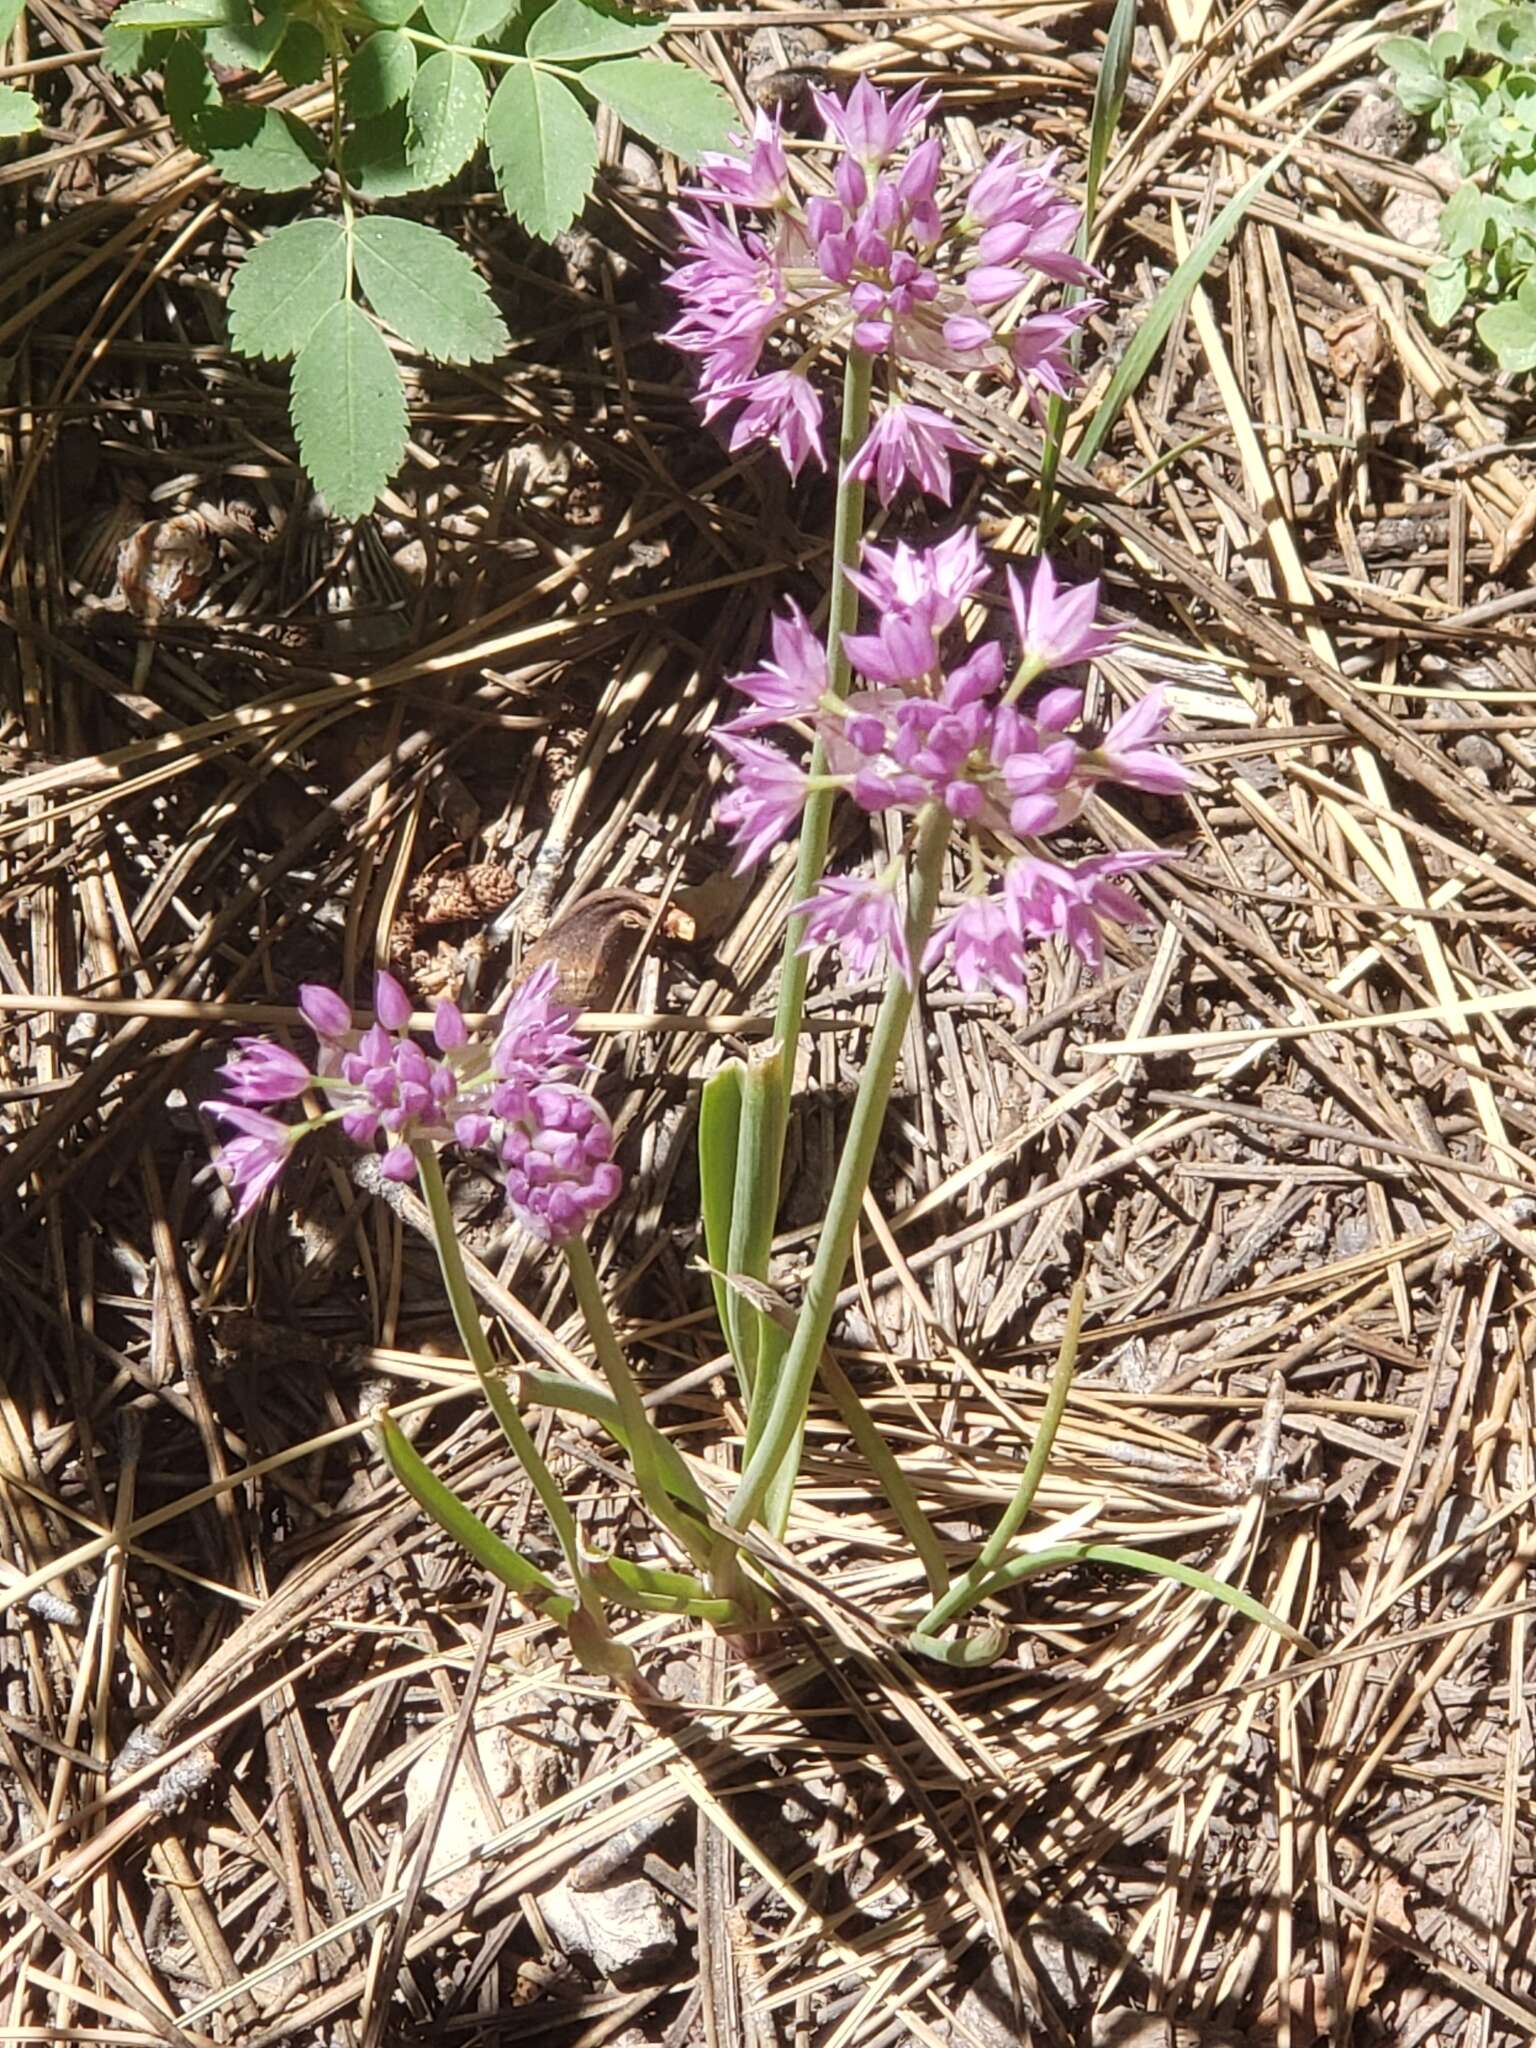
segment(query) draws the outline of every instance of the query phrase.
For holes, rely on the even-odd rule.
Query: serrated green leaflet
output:
[[[274,193],[298,190],[314,181],[323,165],[323,150],[318,138],[296,117],[273,109],[226,103],[199,118],[196,129],[196,144],[229,182],[245,189]]]
[[[249,8],[240,0],[125,0],[114,12],[110,26],[116,28],[195,30],[200,28],[237,27],[249,19]]]
[[[344,90],[348,110],[355,118],[368,119],[407,99],[419,67],[414,43],[396,30],[382,29],[371,35],[354,51],[346,72]]]
[[[479,66],[469,57],[456,52],[436,51],[420,68],[409,98],[410,126],[408,152],[411,167],[424,189],[445,183],[463,167],[479,143],[486,113],[486,87]]]
[[[486,123],[486,139],[495,176],[507,207],[531,234],[547,240],[566,229],[583,207],[597,170],[597,150],[592,126],[578,99],[557,79],[530,66],[509,71],[493,97]]]
[[[704,152],[723,148],[739,117],[724,93],[701,73],[678,64],[644,58],[627,58],[593,65],[581,73],[580,85],[617,113],[626,125],[685,160],[693,160]]]
[[[273,6],[258,20],[247,8],[244,20],[209,30],[205,47],[214,61],[236,69],[264,70],[273,58],[288,26],[288,17],[282,9]]]
[[[489,361],[508,347],[508,335],[486,287],[469,258],[442,234],[420,223],[396,218],[375,217],[358,222],[353,240],[357,278],[375,313],[407,343],[442,362],[465,363]]]
[[[431,29],[447,43],[472,44],[492,36],[504,25],[512,11],[513,0],[426,0],[424,11]]]
[[[102,68],[113,76],[134,76],[161,63],[170,37],[162,32],[108,26],[103,35]]]
[[[665,23],[645,24],[622,21],[599,12],[579,0],[554,0],[554,4],[536,21],[528,33],[525,49],[530,58],[555,62],[574,62],[638,51],[651,47],[665,32]]]
[[[37,102],[29,93],[7,85],[0,85],[0,138],[16,137],[33,132],[41,126],[41,114]]]
[[[319,321],[346,294],[346,231],[338,219],[315,219],[283,226],[247,255],[235,277],[228,301],[230,340],[244,355],[280,361],[300,352]]]
[[[288,84],[298,86],[315,83],[324,75],[327,59],[327,48],[320,30],[308,20],[291,20],[273,60],[276,70]]]
[[[173,41],[164,61],[164,99],[166,111],[179,137],[190,146],[200,151],[204,148],[201,123],[222,106],[222,99],[199,45],[189,38],[178,37]]]
[[[344,300],[331,308],[316,325],[293,365],[290,402],[292,419],[304,468],[336,516],[358,519],[368,512],[404,460],[408,414],[396,364],[376,325],[359,306]]]
[[[349,182],[357,192],[371,199],[397,198],[422,190],[422,183],[407,156],[408,114],[405,100],[378,116],[356,122],[342,144],[342,168]]]

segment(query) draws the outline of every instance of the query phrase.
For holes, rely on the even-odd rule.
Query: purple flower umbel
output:
[[[534,972],[512,998],[493,1043],[476,1039],[456,1004],[441,1002],[434,1012],[431,1051],[410,1036],[412,1005],[406,989],[388,972],[375,977],[374,1023],[356,1030],[350,1008],[337,992],[312,983],[301,990],[298,1007],[319,1041],[313,1071],[289,1050],[263,1039],[243,1039],[224,1068],[233,1099],[209,1101],[208,1111],[236,1133],[219,1149],[243,1218],[277,1181],[295,1145],[309,1132],[334,1121],[355,1144],[382,1147],[381,1170],[399,1182],[416,1178],[418,1149],[454,1144],[467,1149],[496,1148],[505,1166],[509,1201],[516,1218],[542,1242],[557,1244],[584,1228],[618,1194],[622,1175],[611,1159],[612,1132],[603,1110],[567,1077],[582,1055],[582,1040],[568,1028],[572,1013],[554,1001],[556,969],[551,964]],[[329,1106],[307,1123],[290,1124],[250,1106],[292,1100],[313,1089]]]
[[[1077,383],[1069,345],[1099,301],[1043,310],[1039,298],[1061,284],[1082,285],[1098,273],[1070,252],[1082,215],[1053,180],[1055,160],[1026,167],[1012,145],[972,174],[945,165],[941,138],[922,136],[935,99],[915,87],[893,101],[862,79],[844,101],[816,93],[830,155],[830,188],[805,198],[774,120],[761,112],[741,154],[705,156],[690,198],[710,211],[678,214],[684,255],[669,281],[683,308],[667,338],[701,362],[699,402],[707,419],[737,407],[730,446],[769,440],[795,476],[809,459],[823,463],[822,400],[809,365],[856,349],[882,365],[875,422],[852,467],[873,480],[886,504],[907,481],[948,503],[952,453],[977,451],[967,432],[906,395],[914,366],[986,372],[1005,385],[1022,385],[1035,404],[1041,392],[1064,394]],[[757,213],[761,226],[747,226],[738,213]]]
[[[1028,712],[1015,700],[1045,672],[1093,660],[1114,645],[1115,630],[1097,622],[1097,583],[1063,589],[1043,560],[1026,588],[1010,575],[1010,594],[1024,661],[1005,690],[1009,661],[998,639],[950,650],[962,606],[979,592],[986,571],[974,535],[965,532],[928,549],[868,547],[849,580],[876,610],[872,629],[843,635],[854,684],[841,702],[821,691],[821,671],[799,611],[774,626],[775,662],[741,680],[755,707],[716,739],[733,764],[732,785],[716,810],[736,849],[738,872],[760,860],[795,829],[810,783],[792,756],[742,730],[772,724],[774,711],[812,726],[824,747],[825,779],[866,811],[929,817],[937,806],[962,827],[994,839],[1009,833],[1032,840],[1073,822],[1095,788],[1117,786],[1166,793],[1187,788],[1190,773],[1162,745],[1167,716],[1164,692],[1154,689],[1118,717],[1097,746],[1081,727],[1085,692],[1066,683],[1045,689]],[[925,970],[949,956],[959,985],[1024,999],[1027,954],[1042,938],[1061,940],[1097,969],[1106,926],[1138,923],[1144,914],[1115,878],[1163,856],[1137,853],[1096,857],[1071,866],[1020,851],[1007,863],[1001,888],[971,898],[937,925],[923,952]],[[849,972],[860,976],[886,956],[910,985],[915,971],[896,882],[900,862],[886,876],[830,876],[789,914],[807,920],[802,946],[836,945]]]

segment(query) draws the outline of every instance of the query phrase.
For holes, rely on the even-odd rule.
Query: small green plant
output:
[[[24,89],[0,83],[0,142],[34,132],[41,124],[41,111],[34,97]],[[4,61],[5,46],[24,12],[24,0],[0,0],[0,64]]]
[[[688,160],[723,143],[734,121],[729,100],[699,72],[649,53],[666,26],[576,0],[243,0],[121,0],[105,33],[104,64],[119,75],[158,71],[173,128],[232,184],[271,195],[311,190],[324,208],[274,228],[239,265],[229,297],[230,341],[245,356],[291,364],[290,411],[303,466],[336,515],[353,519],[367,512],[403,462],[408,431],[404,387],[386,332],[435,362],[488,363],[508,346],[508,331],[470,257],[434,226],[371,208],[446,185],[485,147],[503,201],[530,234],[549,240],[575,220],[594,182],[598,160],[591,110],[604,105],[640,135]],[[300,111],[271,103],[287,88],[316,88]],[[245,74],[239,96],[225,92],[212,66]]]
[[[1392,72],[1397,97],[1408,111],[1421,116],[1464,180],[1442,210],[1439,229],[1446,254],[1426,273],[1426,309],[1436,326],[1447,325],[1471,298],[1490,300],[1475,320],[1478,335],[1506,372],[1536,369],[1536,5],[1522,0],[1458,0],[1455,26],[1428,38],[1388,37],[1378,45],[1377,55]]]

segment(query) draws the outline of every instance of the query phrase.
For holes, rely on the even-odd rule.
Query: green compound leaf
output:
[[[369,36],[354,52],[346,71],[344,91],[348,111],[356,120],[377,116],[407,99],[417,74],[418,62],[415,43],[395,29],[382,29]]]
[[[536,21],[528,33],[525,49],[531,59],[553,62],[576,62],[649,49],[665,32],[665,23],[642,24],[620,20],[597,11],[582,0],[554,0],[554,4]]]
[[[420,223],[397,218],[375,217],[358,222],[354,239],[354,258],[359,282],[376,315],[413,347],[440,361],[464,364],[489,361],[507,349],[510,339],[486,287],[470,259],[444,235]]]
[[[513,10],[514,0],[426,0],[424,11],[431,29],[446,42],[457,44],[472,44],[490,37],[503,27]]]
[[[343,299],[319,320],[293,365],[290,410],[304,468],[336,516],[358,519],[369,511],[403,461],[407,439],[407,413],[397,366],[376,325],[359,306]]]
[[[402,26],[413,18],[420,8],[420,0],[356,0],[359,12],[367,19],[383,26],[392,27]]]
[[[7,85],[0,85],[0,139],[17,137],[34,132],[41,126],[41,111],[36,101],[29,93]]]
[[[283,226],[247,254],[236,275],[227,303],[231,344],[245,356],[284,361],[302,350],[319,321],[347,294],[346,231],[339,219],[314,219]]]
[[[583,207],[597,170],[597,150],[593,128],[579,101],[559,80],[529,65],[508,72],[492,99],[485,132],[492,166],[507,207],[530,233],[548,241],[568,227]]]
[[[723,148],[731,131],[738,125],[738,114],[723,91],[698,71],[673,63],[643,58],[628,58],[594,65],[581,73],[580,85],[617,113],[627,126],[687,161],[695,160],[702,153]]]
[[[410,130],[407,153],[412,171],[421,187],[429,189],[447,182],[465,165],[479,143],[486,116],[486,89],[481,70],[471,58],[455,51],[436,51],[419,69],[409,100]]]

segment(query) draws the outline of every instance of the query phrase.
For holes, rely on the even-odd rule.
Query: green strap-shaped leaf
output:
[[[247,254],[235,276],[228,300],[229,335],[233,346],[243,355],[281,361],[300,353],[319,321],[347,294],[346,232],[340,220],[314,219],[283,226]]]
[[[576,62],[649,49],[665,32],[665,23],[639,23],[624,21],[600,12],[580,0],[556,0],[535,22],[528,33],[525,48],[529,58],[554,62]]]
[[[37,131],[41,124],[41,111],[35,99],[29,93],[7,85],[0,85],[0,138],[16,137]]]
[[[729,1267],[731,1221],[742,1108],[743,1062],[731,1059],[704,1082],[700,1100],[698,1142],[702,1216],[706,1250],[720,1327],[734,1358],[737,1354],[737,1295],[728,1286],[724,1277]]]
[[[490,361],[510,345],[507,332],[484,283],[468,256],[436,230],[409,220],[378,216],[358,222],[354,239],[354,258],[360,286],[380,319],[414,347],[443,362],[466,363]]]
[[[591,1580],[604,1597],[640,1611],[681,1614],[710,1621],[715,1626],[729,1627],[740,1622],[742,1613],[734,1601],[710,1595],[702,1583],[690,1574],[638,1564],[617,1557],[593,1558],[590,1567]]]
[[[369,119],[407,100],[417,74],[418,61],[415,43],[397,30],[382,29],[369,36],[354,51],[345,73],[344,94],[348,111],[354,119]]]
[[[530,233],[548,241],[568,227],[583,207],[597,170],[597,150],[592,126],[579,101],[559,80],[529,65],[510,70],[493,96],[486,126],[486,139],[495,176],[507,207]]]
[[[438,50],[421,65],[410,95],[409,162],[422,187],[429,189],[447,182],[465,165],[479,143],[486,116],[486,88],[480,67],[466,54]]]
[[[445,1485],[434,1476],[387,1412],[378,1417],[377,1436],[384,1456],[398,1480],[432,1518],[484,1568],[537,1610],[557,1621],[568,1621],[575,1603],[557,1590],[548,1576],[512,1549]]]
[[[432,31],[446,42],[457,44],[471,44],[485,40],[501,29],[513,11],[514,0],[425,0],[425,14]]]
[[[405,398],[396,364],[375,323],[356,304],[342,300],[316,324],[293,366],[290,405],[303,466],[337,517],[356,519],[368,513],[404,459],[408,431]]]
[[[615,1397],[605,1390],[551,1371],[530,1368],[519,1371],[519,1380],[524,1397],[541,1405],[595,1419],[633,1458],[633,1448]],[[710,1507],[681,1454],[665,1435],[657,1430],[654,1439],[659,1467],[669,1493],[707,1523]]]
[[[721,149],[738,123],[736,111],[723,91],[700,72],[678,64],[644,58],[627,58],[593,65],[581,72],[580,85],[616,112],[627,126],[689,162],[706,152]]]

